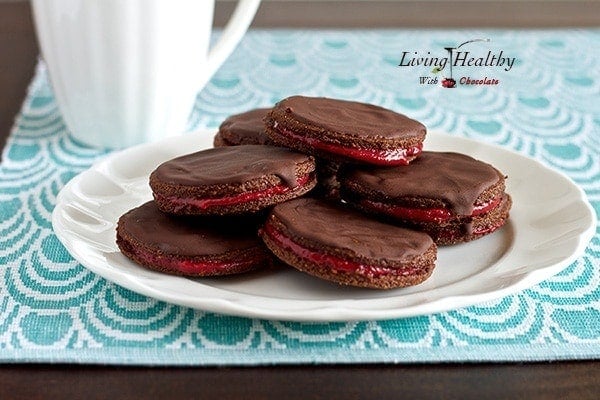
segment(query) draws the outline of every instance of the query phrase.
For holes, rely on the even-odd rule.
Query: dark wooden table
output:
[[[156,368],[31,364],[0,365],[0,399],[135,399],[155,399],[159,398],[180,399],[198,398],[233,399],[394,399],[403,398],[466,399],[470,398],[485,399],[513,398],[600,399],[600,361],[572,361],[545,363],[464,364],[391,365],[386,364],[366,365],[277,366],[220,368]],[[27,2],[0,2],[0,148],[2,148],[25,95],[27,85],[32,76],[38,53]],[[552,19],[532,20],[535,26],[554,26],[598,24],[598,7],[586,5],[583,9],[566,11]],[[278,14],[272,10],[273,3],[266,3],[257,19],[259,25],[285,25],[285,19],[273,20]],[[431,25],[432,17],[423,12],[414,12],[412,26]],[[231,4],[226,3],[217,11],[217,21],[222,20],[221,15]],[[446,26],[459,26],[459,15],[448,20]],[[494,25],[509,26],[514,19],[503,21],[500,17]],[[360,20],[342,26],[366,25],[364,14]],[[388,26],[396,22],[386,19]]]

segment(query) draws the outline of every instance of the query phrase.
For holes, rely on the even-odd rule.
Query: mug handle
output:
[[[207,59],[206,70],[199,87],[202,88],[233,51],[246,32],[254,17],[261,0],[240,0],[224,29],[221,36],[217,42],[210,50]]]

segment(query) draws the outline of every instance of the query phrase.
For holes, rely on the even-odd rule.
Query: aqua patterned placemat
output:
[[[44,66],[40,64],[6,147],[0,169],[0,362],[59,362],[172,365],[246,365],[276,363],[338,363],[550,360],[600,358],[600,235],[596,234],[583,256],[558,275],[530,289],[498,300],[445,313],[399,320],[334,323],[301,323],[245,319],[183,308],[132,293],[89,272],[71,258],[53,234],[50,220],[57,193],[70,179],[107,153],[84,147],[70,139],[53,98]],[[297,93],[354,99],[379,104],[407,114],[424,122],[430,128],[501,145],[539,160],[567,174],[584,189],[598,214],[600,205],[600,30],[500,31],[251,31],[199,97],[189,128],[216,127],[227,115],[258,106],[267,106],[285,96]],[[398,66],[405,51],[405,60],[445,54],[444,47],[454,46],[474,38],[490,38],[490,42],[469,44],[463,48],[516,58],[511,69],[481,59],[487,66],[453,68],[453,78],[499,79],[498,85],[459,85],[455,90],[419,83],[419,76],[440,77],[450,72],[446,69],[434,75],[431,67]]]

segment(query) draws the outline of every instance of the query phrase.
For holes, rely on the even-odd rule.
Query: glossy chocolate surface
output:
[[[161,164],[152,174],[154,178],[165,184],[187,186],[198,186],[239,184],[270,175],[276,175],[290,187],[297,187],[296,169],[299,164],[308,162],[312,157],[281,147],[257,145],[242,145],[209,149],[179,157]]]
[[[199,256],[217,256],[230,251],[249,249],[255,247],[262,247],[262,242],[257,235],[258,226],[259,222],[256,217],[249,218],[203,217],[178,217],[169,215],[162,212],[157,208],[154,202],[150,201],[137,208],[130,210],[119,219],[119,233],[124,236],[131,242],[141,243],[153,249],[157,249],[167,255],[175,255],[192,257]]]
[[[502,174],[491,165],[463,154],[447,152],[435,152],[425,151],[408,166],[388,168],[358,167],[346,171],[342,179],[361,187],[365,191],[381,193],[387,198],[393,199],[412,198],[421,198],[441,200],[454,212],[459,215],[471,215],[473,211],[475,202],[482,192],[503,179]]]
[[[318,97],[293,96],[280,101],[275,107],[279,110],[283,110],[288,118],[306,125],[317,126],[331,132],[339,133],[357,137],[382,137],[386,139],[399,139],[424,138],[426,131],[425,126],[417,121],[388,109],[374,105],[351,101]]]
[[[357,257],[362,257],[370,259],[383,259],[396,262],[408,261],[415,257],[423,254],[434,243],[427,234],[379,222],[340,205],[335,205],[324,201],[308,198],[300,198],[276,206],[272,212],[277,221],[284,225],[286,234],[296,238],[300,238],[305,242],[330,248],[340,249]]]
[[[242,113],[233,115],[224,120],[219,129],[219,133],[224,140],[230,145],[259,144],[266,144],[269,139],[265,132],[265,124],[263,120],[266,115],[272,108],[258,108]]]

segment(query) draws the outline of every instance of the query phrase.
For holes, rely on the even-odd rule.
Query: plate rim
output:
[[[180,140],[195,140],[194,135],[204,140],[214,135],[216,129],[201,129],[186,134],[164,138],[158,141],[142,144],[114,152],[95,162],[68,182],[56,197],[56,204],[52,214],[53,231],[72,257],[89,270],[116,284],[149,297],[170,303],[206,311],[245,317],[306,322],[380,320],[418,316],[447,311],[497,299],[526,289],[560,272],[579,257],[595,234],[597,221],[594,210],[582,188],[564,173],[546,165],[540,161],[492,143],[488,143],[464,137],[451,135],[435,130],[428,133],[428,139],[452,140],[488,148],[495,152],[504,152],[536,164],[540,168],[559,176],[577,190],[577,201],[589,215],[588,223],[584,230],[577,235],[577,244],[568,256],[553,264],[527,272],[517,281],[506,287],[482,293],[443,296],[433,301],[405,306],[401,308],[391,308],[376,309],[355,307],[359,304],[389,300],[389,298],[350,300],[317,300],[287,299],[283,301],[288,305],[303,306],[287,309],[268,307],[258,307],[248,303],[269,299],[251,294],[244,294],[213,287],[194,281],[204,287],[207,292],[218,297],[196,297],[191,299],[166,293],[125,272],[115,275],[86,259],[66,233],[67,229],[61,216],[67,195],[89,173],[111,163],[116,159],[141,150]],[[151,271],[145,271],[149,275],[157,274],[162,281],[175,281],[188,278]]]

